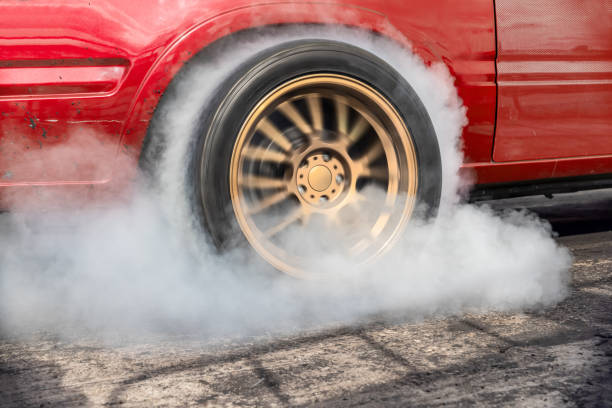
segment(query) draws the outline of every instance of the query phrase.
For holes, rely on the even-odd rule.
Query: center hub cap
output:
[[[335,203],[337,198],[342,194],[346,186],[345,173],[345,167],[336,155],[331,150],[326,152],[315,152],[306,156],[296,170],[296,179],[297,187],[301,200],[317,208],[327,208]]]
[[[311,169],[309,173],[308,179],[309,185],[315,190],[319,192],[326,190],[330,186],[332,179],[332,175],[330,170],[326,166],[322,165],[318,165]]]

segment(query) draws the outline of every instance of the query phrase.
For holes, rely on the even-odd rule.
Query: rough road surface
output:
[[[203,341],[195,336],[182,336],[110,345],[86,338],[57,339],[41,332],[24,339],[16,339],[5,333],[0,340],[0,407],[111,405],[137,406],[192,405],[281,406],[290,405],[344,406],[348,405],[453,406],[612,406],[612,191],[561,196],[552,200],[537,198],[498,201],[491,204],[497,208],[526,206],[550,221],[561,236],[558,240],[571,249],[575,259],[570,297],[555,307],[535,313],[469,315],[422,322],[367,323],[279,338],[258,337],[248,341]]]

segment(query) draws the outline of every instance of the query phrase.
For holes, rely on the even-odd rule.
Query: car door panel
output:
[[[493,156],[494,161],[500,162],[605,155],[612,154],[612,2],[604,0],[496,0],[498,42],[498,99],[497,122]]]

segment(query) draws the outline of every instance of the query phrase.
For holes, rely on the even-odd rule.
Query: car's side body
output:
[[[612,13],[607,0],[536,0],[527,10],[519,0],[426,1],[422,0],[353,0],[345,2],[222,0],[146,1],[93,0],[89,1],[5,0],[0,5],[0,196],[6,206],[33,192],[73,191],[77,194],[106,191],[129,180],[156,106],[173,77],[190,58],[216,40],[245,29],[282,24],[341,24],[376,32],[408,45],[427,62],[444,62],[455,77],[457,89],[467,109],[468,123],[463,134],[465,161],[463,169],[474,172],[478,183],[484,185],[612,173]]]

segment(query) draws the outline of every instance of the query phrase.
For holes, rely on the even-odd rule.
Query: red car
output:
[[[164,158],[175,153],[174,169],[179,168],[185,176],[175,190],[190,200],[199,221],[218,246],[242,235],[271,265],[298,275],[304,268],[284,246],[283,231],[290,225],[303,225],[321,218],[334,225],[343,223],[341,212],[363,199],[366,186],[378,185],[384,196],[360,221],[364,231],[351,231],[350,253],[367,260],[387,248],[418,208],[435,209],[439,203],[444,174],[437,133],[426,106],[414,87],[392,64],[360,46],[359,36],[371,33],[380,44],[395,44],[400,53],[414,53],[429,66],[444,64],[453,76],[457,92],[467,110],[468,123],[463,130],[463,167],[475,178],[474,198],[553,193],[612,185],[612,3],[608,0],[437,0],[355,0],[339,2],[232,0],[29,0],[0,1],[0,195],[3,206],[11,208],[25,203],[66,204],[115,194],[134,178],[139,165],[159,184],[169,183]],[[178,139],[167,125],[190,106],[198,115],[184,117],[190,136],[184,155],[176,155]],[[198,99],[200,86],[212,89]]]

